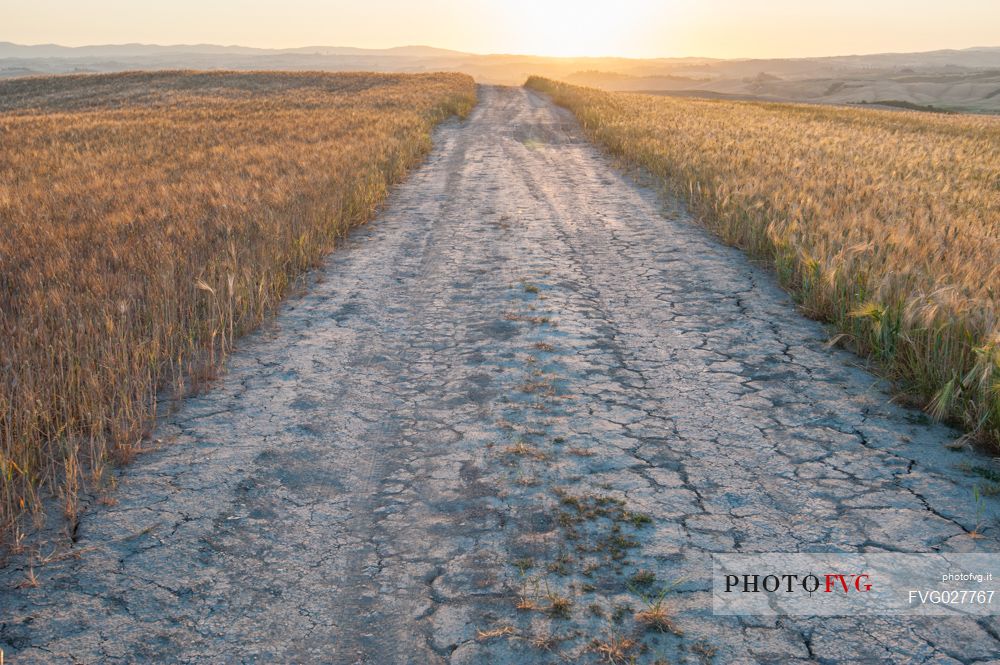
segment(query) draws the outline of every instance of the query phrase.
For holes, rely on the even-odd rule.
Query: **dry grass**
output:
[[[0,83],[0,437],[0,532],[17,543],[25,514],[38,514],[42,493],[58,494],[71,523],[75,518],[77,492],[101,482],[109,462],[126,462],[141,445],[155,418],[158,396],[197,391],[212,378],[237,337],[260,323],[288,291],[297,276],[317,263],[349,227],[370,218],[390,187],[430,148],[430,128],[451,114],[465,114],[475,102],[474,82],[464,75],[295,74],[166,72],[12,80]]]
[[[510,625],[503,625],[492,629],[486,630],[477,629],[477,634],[476,639],[479,641],[486,641],[501,637],[511,636],[516,634],[516,629]]]
[[[650,630],[654,630],[665,633],[673,633],[677,635],[683,635],[683,631],[677,626],[665,600],[669,587],[666,587],[654,600],[641,594],[645,608],[636,613],[634,618],[637,626]]]
[[[602,661],[611,665],[625,665],[635,660],[634,652],[638,645],[634,639],[618,634],[612,631],[605,639],[593,639],[590,648],[599,655]]]
[[[545,453],[529,445],[521,439],[513,445],[506,447],[503,451],[505,454],[531,458],[531,459],[544,460],[548,457]]]
[[[936,416],[963,424],[973,436],[998,443],[1000,435],[1000,119],[982,116],[956,116],[810,106],[684,99],[597,91],[533,77],[526,83],[573,111],[592,140],[629,164],[644,168],[687,202],[693,211],[721,238],[769,261],[808,314],[835,324],[851,347],[876,359],[889,377]]]

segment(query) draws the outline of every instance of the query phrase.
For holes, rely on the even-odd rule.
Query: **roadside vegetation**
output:
[[[432,126],[449,116],[466,114],[476,102],[473,79],[459,74],[422,75],[163,72],[19,79],[0,83],[0,534],[0,543],[18,547],[31,515],[40,521],[45,495],[57,495],[72,535],[80,490],[107,482],[109,465],[127,462],[149,436],[161,398],[195,393],[211,380],[236,339],[271,313],[301,273],[314,266],[351,226],[368,220],[393,184],[429,150]]]
[[[934,416],[964,426],[972,439],[1000,445],[1000,118],[778,104],[689,99],[599,91],[532,76],[526,85],[574,112],[590,138],[627,165],[643,168],[674,194],[681,196],[702,222],[723,239],[768,262],[808,315],[834,324],[841,331],[838,340],[873,359],[902,392]]]

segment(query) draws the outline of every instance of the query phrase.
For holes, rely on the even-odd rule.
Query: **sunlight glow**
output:
[[[509,5],[510,14],[517,18],[520,32],[517,36],[522,52],[548,56],[598,56],[628,54],[637,51],[637,32],[645,25],[662,18],[671,3],[652,0],[635,0],[612,2],[605,0],[514,0]]]
[[[629,0],[329,0],[151,0],[136,4],[135,0],[38,0],[0,3],[0,39],[24,44],[55,43],[73,45],[139,42],[161,44],[234,44],[274,48],[321,46],[388,47],[420,44],[475,53],[535,54],[553,56],[617,56],[637,58],[691,56],[724,57],[800,57],[997,45],[1000,7],[998,0],[950,0],[946,6],[936,0]]]

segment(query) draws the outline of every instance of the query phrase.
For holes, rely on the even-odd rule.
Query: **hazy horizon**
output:
[[[1000,24],[1000,3],[977,0],[955,0],[945,9],[930,0],[865,2],[861,0],[803,3],[788,0],[748,3],[735,0],[675,0],[668,2],[621,0],[612,7],[608,2],[553,0],[510,0],[501,4],[484,0],[429,0],[417,6],[400,0],[373,0],[364,4],[310,0],[218,0],[209,4],[193,0],[151,1],[139,7],[124,0],[95,0],[84,5],[63,0],[40,0],[6,9],[1,40],[26,45],[56,44],[69,47],[130,44],[171,45],[234,45],[253,48],[282,49],[321,46],[374,49],[419,45],[483,55],[496,54],[578,57],[668,58],[693,57],[730,59],[797,58],[928,51],[996,46],[995,26]]]
[[[647,60],[664,59],[749,60],[826,58],[887,55],[943,51],[973,51],[979,49],[1000,49],[1000,44],[975,44],[967,46],[949,47],[904,51],[842,52],[821,55],[751,56],[709,56],[697,53],[674,55],[648,56],[644,57],[612,54],[555,56],[525,52],[490,52],[453,49],[428,43],[411,43],[382,46],[362,46],[346,43],[315,43],[276,47],[242,43],[194,42],[180,43],[124,41],[120,42],[70,44],[53,42],[24,43],[0,38],[0,43],[6,43],[21,47],[93,48],[137,46],[155,48],[213,47],[218,48],[251,49],[282,51],[315,48],[348,49],[379,51],[422,48],[480,56],[499,56],[532,57],[575,60],[592,59],[622,59]]]

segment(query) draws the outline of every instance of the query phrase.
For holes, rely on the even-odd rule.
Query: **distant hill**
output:
[[[514,54],[481,55],[419,45],[380,49],[328,46],[271,49],[207,44],[177,45],[122,44],[69,47],[52,44],[27,46],[0,41],[0,77],[152,69],[190,69],[372,71],[463,71],[486,83],[520,84],[532,73],[604,89],[735,98],[843,104],[892,101],[900,104],[953,110],[1000,113],[1000,46],[914,53],[893,53],[812,58],[723,60],[707,58],[555,58]]]
[[[31,45],[21,45],[8,42],[0,42],[0,58],[124,58],[180,54],[215,55],[265,55],[284,54],[374,56],[383,55],[409,57],[459,56],[467,55],[457,51],[424,46],[405,46],[382,49],[369,49],[348,47],[314,46],[280,49],[271,49],[237,46],[227,46],[208,44],[178,45],[154,45],[137,43],[114,45],[95,45],[76,47],[69,47],[53,44]]]

